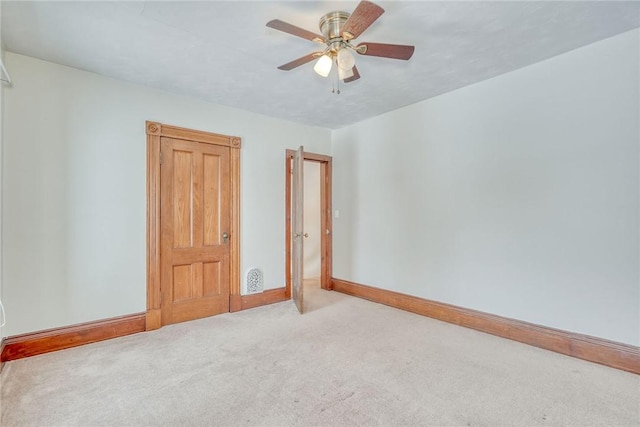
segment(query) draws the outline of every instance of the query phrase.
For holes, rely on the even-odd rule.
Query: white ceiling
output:
[[[7,50],[104,75],[275,117],[334,129],[477,82],[487,79],[640,26],[640,2],[522,1],[509,2],[405,1],[377,1],[386,11],[356,42],[368,41],[416,45],[415,55],[409,62],[357,55],[356,62],[362,78],[341,87],[341,95],[331,94],[332,81],[314,74],[310,63],[288,72],[277,70],[277,66],[316,50],[318,44],[265,27],[267,21],[277,18],[318,33],[318,20],[323,14],[335,10],[353,11],[357,1],[300,1],[108,2],[39,2],[2,0],[2,39]]]

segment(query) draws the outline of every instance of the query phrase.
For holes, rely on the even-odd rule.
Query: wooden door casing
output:
[[[304,161],[320,163],[321,186],[320,190],[321,206],[321,273],[320,284],[322,289],[332,290],[332,183],[332,157],[314,153],[304,152]],[[292,281],[292,207],[293,161],[296,150],[287,149],[285,153],[285,242],[286,246],[285,253],[285,295],[287,299],[291,297]]]
[[[186,129],[154,122],[146,122],[147,138],[147,297],[146,330],[158,329],[163,323],[162,308],[164,299],[182,301],[192,299],[191,295],[208,294],[218,294],[217,282],[221,287],[220,291],[223,295],[228,287],[226,298],[219,298],[216,310],[233,311],[234,302],[240,301],[240,157],[241,139],[236,137]],[[229,240],[225,249],[228,268],[221,268],[221,264],[213,265],[211,249],[204,243],[215,243],[211,236],[215,234],[219,242],[223,231],[210,228],[205,231],[205,221],[201,226],[189,216],[189,220],[193,222],[194,229],[202,228],[202,242],[206,248],[195,251],[206,256],[203,261],[185,263],[178,266],[175,276],[181,283],[175,294],[173,289],[161,293],[161,278],[168,273],[161,268],[162,227],[161,220],[161,170],[165,164],[167,154],[163,154],[161,159],[161,139],[166,139],[201,143],[203,153],[210,153],[209,147],[213,147],[214,152],[220,148],[226,149],[228,153],[227,167],[229,171],[230,183],[224,199],[228,200],[228,228]],[[180,220],[178,241],[184,245],[186,235],[197,244],[199,231],[193,235],[192,225],[188,225],[189,233],[185,233],[185,217],[172,212]],[[187,248],[176,248],[175,259],[184,262]],[[176,321],[186,320],[178,310],[167,318],[175,317]],[[220,278],[218,282],[207,281],[206,277]],[[178,161],[185,162],[185,156],[180,154]],[[203,175],[201,183],[208,180]],[[196,204],[204,202],[201,197]],[[219,224],[219,229],[226,224]]]

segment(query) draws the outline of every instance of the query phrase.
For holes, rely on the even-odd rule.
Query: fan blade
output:
[[[358,71],[356,66],[354,65],[353,69],[352,67],[353,74],[354,75],[350,77],[343,80],[345,84],[346,83],[349,83],[354,81],[360,78],[360,75]]]
[[[268,22],[266,26],[277,30],[315,42],[324,43],[325,41],[324,37],[321,36],[314,33],[301,28],[280,20],[276,19]]]
[[[322,52],[315,52],[299,58],[295,60],[285,64],[278,67],[278,69],[288,71],[305,64],[321,56],[322,56]]]
[[[368,1],[364,0],[361,1],[342,27],[342,35],[345,40],[348,40],[356,38],[361,34],[384,13],[384,9],[377,5]]]
[[[404,45],[400,45],[377,43],[362,42],[356,47],[356,51],[362,55],[375,56],[396,59],[407,60],[411,58],[414,52],[415,48],[414,46]]]

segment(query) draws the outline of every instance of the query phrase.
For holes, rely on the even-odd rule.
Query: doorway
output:
[[[321,205],[320,178],[320,163],[311,161],[304,161],[303,219],[304,217],[303,261],[303,282],[314,281],[319,282],[321,274],[321,213],[322,209]]]
[[[304,166],[313,163],[318,174],[316,182],[318,187],[319,199],[318,208],[319,226],[316,237],[319,241],[319,264],[315,274],[319,275],[320,288],[326,290],[332,290],[331,282],[332,268],[332,220],[331,216],[332,184],[332,157],[313,153],[303,152]],[[285,235],[286,248],[285,263],[286,285],[286,297],[291,298],[293,257],[292,244],[292,194],[295,150],[286,150],[285,161],[285,216],[286,220]]]
[[[201,318],[229,311],[231,298],[240,296],[239,251],[239,186],[240,138],[185,129],[147,121],[147,299],[146,330],[156,329],[163,325]]]

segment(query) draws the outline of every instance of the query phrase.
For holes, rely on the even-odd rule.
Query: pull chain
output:
[[[339,95],[340,93],[340,70],[339,72],[337,57],[336,57],[335,61],[336,79],[337,91],[336,89],[335,93]],[[332,93],[334,93],[335,92],[333,90]]]

